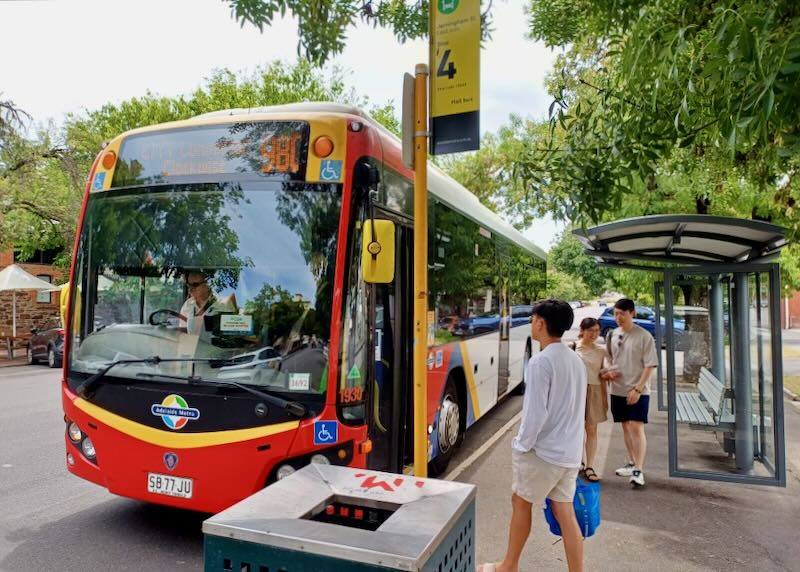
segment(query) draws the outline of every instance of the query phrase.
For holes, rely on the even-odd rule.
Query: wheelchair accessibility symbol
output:
[[[322,160],[320,167],[320,180],[325,181],[338,181],[341,179],[342,167],[342,160]]]
[[[318,421],[314,423],[314,445],[322,445],[336,443],[338,439],[338,423],[335,421]]]
[[[95,175],[92,186],[92,190],[95,191],[103,190],[104,185],[104,181],[106,173],[104,172],[100,172]]]

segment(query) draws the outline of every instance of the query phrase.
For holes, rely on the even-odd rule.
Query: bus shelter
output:
[[[657,402],[668,414],[670,476],[777,486],[786,486],[782,358],[780,320],[780,273],[776,258],[786,242],[785,229],[765,222],[707,215],[654,215],[618,221],[574,232],[586,251],[604,266],[658,272],[661,278],[655,282],[656,341],[661,361],[658,374]]]

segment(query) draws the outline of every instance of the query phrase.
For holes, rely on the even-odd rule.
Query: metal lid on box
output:
[[[476,486],[469,484],[327,465],[311,464],[203,522],[203,534],[223,537],[393,568],[415,570],[426,560],[475,498]],[[389,516],[373,531],[314,519],[333,505],[346,506],[368,511],[373,509]]]

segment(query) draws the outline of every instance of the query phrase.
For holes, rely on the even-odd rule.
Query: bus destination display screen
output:
[[[256,176],[283,176],[291,180],[301,180],[305,178],[306,159],[308,150],[309,125],[302,121],[276,121],[231,124],[186,128],[133,135],[123,141],[112,181],[112,187],[214,179],[220,176],[243,175]]]

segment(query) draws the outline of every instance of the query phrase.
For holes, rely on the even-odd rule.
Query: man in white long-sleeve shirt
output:
[[[547,497],[553,502],[553,512],[561,528],[569,571],[574,572],[583,570],[583,538],[575,516],[573,505],[577,475],[582,457],[584,433],[584,412],[587,386],[586,369],[581,359],[561,341],[562,334],[571,327],[574,317],[572,309],[565,301],[547,300],[534,306],[532,322],[532,338],[539,342],[541,351],[530,359],[525,371],[526,386],[520,428],[512,443],[512,514],[507,552],[502,562],[483,566],[482,571],[515,572],[519,571],[519,559],[530,532],[532,506],[542,507]]]

